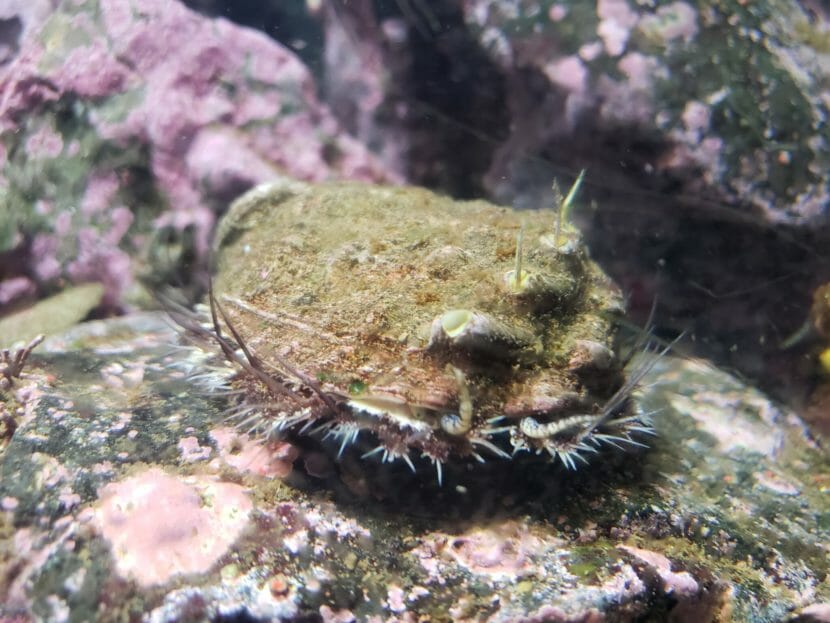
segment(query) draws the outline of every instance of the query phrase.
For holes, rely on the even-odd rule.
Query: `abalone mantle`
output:
[[[387,460],[423,455],[439,465],[450,458],[493,454],[509,456],[520,450],[546,452],[573,467],[573,458],[602,438],[629,439],[630,429],[643,426],[628,410],[624,376],[613,348],[613,314],[621,309],[620,294],[579,243],[554,240],[554,210],[518,211],[480,201],[454,201],[422,189],[341,184],[313,186],[292,182],[262,185],[237,200],[218,227],[214,298],[272,383],[242,369],[231,384],[247,391],[238,412],[245,426],[271,435],[287,430],[324,431],[340,439],[341,448],[360,439],[368,455],[378,451]],[[516,250],[521,231],[523,264],[516,279]]]

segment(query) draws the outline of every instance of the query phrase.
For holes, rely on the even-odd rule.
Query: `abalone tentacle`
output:
[[[464,373],[456,367],[451,367],[452,371],[458,383],[459,407],[457,415],[453,414],[444,415],[441,419],[441,428],[448,433],[454,435],[462,435],[468,432],[472,426],[473,414],[473,405],[469,387]]]
[[[577,431],[592,425],[598,420],[599,416],[585,415],[574,415],[543,424],[539,422],[534,418],[529,416],[524,418],[520,421],[519,428],[522,433],[528,437],[534,439],[545,439],[553,437],[566,431]]]

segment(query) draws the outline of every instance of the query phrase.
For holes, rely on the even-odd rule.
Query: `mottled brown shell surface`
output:
[[[285,370],[284,363],[313,380],[344,409],[332,417],[335,425],[349,425],[347,412],[356,414],[351,430],[371,429],[383,439],[371,417],[403,430],[430,431],[445,444],[433,449],[429,441],[406,441],[434,459],[472,450],[465,437],[490,442],[498,432],[521,436],[520,421],[541,426],[556,420],[593,417],[625,381],[613,348],[612,315],[622,308],[619,293],[579,243],[567,247],[553,235],[557,216],[553,210],[519,211],[479,201],[454,201],[422,189],[339,184],[312,186],[290,182],[260,186],[235,202],[219,227],[216,246],[215,298],[238,333],[266,369]],[[513,449],[540,449],[532,436],[512,441]],[[291,417],[291,413],[264,413],[263,418]],[[453,429],[446,415],[463,424]],[[517,267],[517,240],[522,244]]]

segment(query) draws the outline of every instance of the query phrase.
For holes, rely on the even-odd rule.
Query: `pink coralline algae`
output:
[[[118,244],[132,221],[132,213],[123,206],[111,210],[108,220],[110,229],[104,236],[92,226],[82,227],[76,233],[77,238],[76,257],[66,265],[66,273],[75,283],[98,282],[105,287],[104,305],[115,306],[131,283],[131,260],[127,252],[121,249]]]
[[[182,461],[186,463],[201,461],[207,459],[211,452],[211,447],[200,445],[197,438],[192,436],[188,436],[181,439],[177,445]]]
[[[554,83],[562,87],[568,92],[583,95],[586,89],[588,76],[587,69],[578,56],[569,56],[553,61],[544,67],[544,71],[547,77]]]
[[[491,527],[474,528],[462,534],[454,536],[437,533],[425,537],[422,544],[412,552],[434,579],[440,578],[439,569],[445,565],[445,561],[452,560],[473,573],[494,579],[511,580],[539,571],[535,559],[556,543],[546,543],[529,532],[527,528],[516,522],[508,522]]]
[[[13,301],[26,296],[30,296],[34,294],[36,289],[34,283],[27,277],[19,276],[0,282],[0,306],[5,305]]]
[[[328,112],[316,101],[311,75],[294,55],[260,33],[240,28],[222,19],[207,21],[174,2],[141,2],[142,21],[136,22],[127,3],[111,1],[101,3],[105,32],[116,56],[133,60],[137,76],[130,77],[142,87],[141,99],[123,120],[109,121],[101,117],[99,126],[105,135],[122,141],[138,136],[154,145],[153,167],[163,169],[166,175],[160,178],[165,191],[183,210],[203,204],[198,184],[212,177],[205,169],[205,156],[192,151],[205,147],[198,139],[202,131],[224,127],[238,129],[223,135],[222,151],[214,151],[213,168],[220,172],[243,155],[242,161],[255,154],[284,173],[306,179],[324,179],[338,174],[338,164],[361,179],[376,180],[385,178],[385,173],[364,149],[351,142],[344,142]],[[250,186],[274,175],[270,170],[260,167],[252,169],[244,182]],[[327,137],[340,153],[338,163],[327,162],[324,148]],[[198,156],[202,165],[195,171],[189,170],[187,164]],[[209,189],[222,195],[226,188],[213,186]],[[323,129],[319,135],[304,130]],[[297,142],[297,132],[303,135],[303,143]],[[266,124],[260,128],[248,124]]]
[[[638,27],[649,37],[665,42],[679,39],[688,44],[698,33],[697,18],[695,9],[687,3],[678,1],[659,7],[654,15],[647,15],[640,20]]]
[[[629,6],[627,0],[598,0],[597,11],[600,21],[597,33],[604,42],[607,53],[611,56],[618,56],[624,51],[631,29],[638,23],[638,15]]]
[[[663,588],[666,594],[673,594],[676,598],[681,599],[694,597],[699,593],[700,587],[698,583],[689,572],[683,571],[676,572],[671,570],[671,561],[661,553],[628,546],[619,546],[621,550],[634,557],[639,564],[643,564],[658,574],[663,583]]]
[[[58,156],[62,151],[64,146],[62,136],[50,128],[43,126],[32,134],[27,139],[25,145],[26,152],[32,157],[48,157],[53,158]]]
[[[343,609],[335,610],[325,605],[324,605],[319,608],[319,613],[323,623],[353,623],[358,620],[351,611]]]
[[[253,439],[248,435],[229,427],[219,427],[211,430],[210,435],[217,447],[220,457],[223,462],[241,472],[271,478],[283,478],[291,474],[293,461],[299,456],[299,449],[286,441],[278,441],[264,442],[258,439]]]
[[[177,575],[206,573],[229,548],[241,533],[247,523],[252,504],[243,487],[201,476],[183,480],[170,475],[156,467],[122,481],[106,485],[100,492],[100,499],[95,508],[95,524],[110,545],[116,569],[120,575],[131,578],[143,586],[163,585]]]

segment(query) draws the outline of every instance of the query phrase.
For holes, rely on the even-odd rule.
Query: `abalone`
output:
[[[650,431],[650,424],[629,399],[644,370],[626,374],[623,360],[615,350],[615,317],[622,309],[622,296],[571,229],[557,226],[558,210],[519,211],[481,201],[455,201],[422,189],[340,183],[319,185],[280,182],[257,187],[237,200],[219,225],[215,246],[216,271],[210,300],[213,319],[205,327],[232,365],[224,388],[239,400],[232,413],[240,426],[267,436],[309,434],[335,439],[338,453],[355,443],[368,460],[432,461],[439,474],[446,461],[497,458],[508,459],[523,451],[561,460],[570,469],[607,444],[636,443],[635,433]]]

